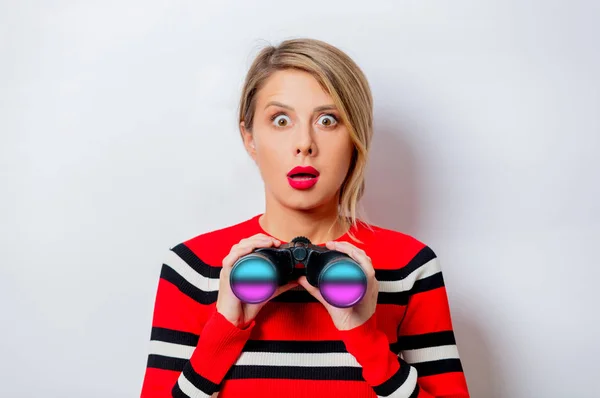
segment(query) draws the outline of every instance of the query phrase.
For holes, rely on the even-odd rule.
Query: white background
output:
[[[600,316],[598,246],[600,239],[600,82],[600,3],[592,1],[300,1],[183,1],[2,1],[0,11],[0,397],[138,397],[145,368],[154,296],[163,257],[168,247],[198,234],[244,220],[264,211],[263,188],[259,173],[243,149],[236,125],[237,100],[244,75],[256,52],[265,44],[305,36],[326,40],[350,54],[367,74],[375,100],[375,135],[364,206],[372,223],[409,233],[431,246],[442,260],[459,348],[473,398],[599,398]]]

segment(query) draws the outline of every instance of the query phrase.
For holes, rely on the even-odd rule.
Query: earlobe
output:
[[[245,127],[244,121],[240,122],[240,131],[243,138],[244,144],[247,150],[253,159],[255,158],[254,153],[255,155],[255,145],[252,133],[248,131]]]

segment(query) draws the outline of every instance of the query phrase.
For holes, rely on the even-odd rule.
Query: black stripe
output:
[[[413,392],[409,397],[410,398],[417,398],[420,392],[420,388],[419,384],[416,384],[415,388]]]
[[[395,343],[390,343],[390,350],[397,355],[399,355],[401,350],[401,346],[400,346],[399,342],[393,342]]]
[[[193,333],[158,327],[152,327],[151,336],[151,340],[161,341],[171,343],[192,346],[196,346],[199,340],[199,336]]]
[[[409,296],[408,292],[378,292],[377,304],[393,304],[407,306],[409,301]]]
[[[425,362],[411,364],[417,369],[419,377],[428,376],[446,373],[455,372],[463,372],[463,370],[460,359],[455,358],[453,359],[448,359]]]
[[[389,396],[404,384],[408,378],[410,370],[410,366],[406,362],[399,358],[398,358],[400,365],[399,369],[396,372],[392,377],[381,384],[373,387],[374,392],[379,396]]]
[[[377,269],[375,271],[375,276],[378,281],[395,281],[405,279],[410,274],[433,259],[437,257],[433,250],[427,246],[425,246],[404,266],[400,268],[391,270]]]
[[[203,291],[190,283],[167,264],[162,264],[161,277],[175,285],[181,291],[196,301],[204,305],[216,303],[218,291]],[[415,282],[410,292],[378,292],[377,304],[386,304],[407,305],[411,294],[434,289],[443,285],[443,280],[441,272],[430,277]],[[436,256],[427,245],[405,267],[395,270],[376,270],[376,280],[381,281],[393,281],[403,279]],[[180,244],[171,249],[180,257],[195,271],[208,278],[219,278],[221,267],[214,267],[202,262],[185,244]],[[298,290],[290,290],[270,300],[274,302],[295,303],[318,303],[318,300],[306,291]]]
[[[306,291],[289,290],[270,300],[274,302],[295,303],[319,303],[319,301]],[[406,305],[408,304],[409,294],[408,292],[378,292],[377,304],[387,304]]]
[[[171,392],[173,398],[189,398],[189,396],[184,393],[180,388],[178,383],[176,383]]]
[[[193,269],[200,274],[206,277],[211,278],[219,278],[222,267],[218,266],[213,266],[208,264],[203,261],[190,249],[185,245],[185,244],[181,243],[170,249],[175,253]]]
[[[378,281],[395,281],[404,279],[410,274],[436,257],[436,255],[431,248],[425,246],[403,267],[396,269],[375,269],[375,276]],[[170,249],[175,253],[194,270],[205,277],[218,279],[219,278],[222,267],[210,265],[201,260],[196,254],[184,244],[181,243]]]
[[[436,289],[444,286],[444,281],[442,273],[438,271],[438,273],[422,279],[416,280],[412,288],[410,289],[409,294],[411,295],[428,291]]]
[[[163,264],[160,276],[174,285],[185,294],[201,304],[207,305],[217,302],[218,291],[203,291],[190,283],[168,265]],[[319,303],[318,300],[305,290],[289,290],[270,300],[273,302],[290,303]],[[377,304],[384,304],[407,305],[409,298],[409,292],[378,292]]]
[[[194,371],[191,365],[184,367],[183,374],[187,380],[191,382],[195,387],[203,392],[209,396],[215,392],[219,390],[219,385],[212,382]]]
[[[398,352],[401,350],[407,350],[441,346],[448,345],[455,345],[456,343],[455,336],[452,330],[447,331],[435,332],[425,334],[400,336],[398,340],[394,345]]]
[[[270,378],[277,379],[294,379],[317,380],[343,380],[364,381],[362,374],[362,368],[358,367],[329,367],[281,366],[265,366],[243,365],[233,365],[226,378],[233,379],[244,379],[253,378],[266,379]]]
[[[190,283],[173,269],[169,265],[163,264],[161,271],[160,277],[168,281],[176,286],[181,291],[185,294],[199,303],[207,305],[210,304],[215,303],[217,299],[218,291],[203,291]]]
[[[282,340],[248,340],[243,349],[246,352],[260,352],[283,353],[346,353],[347,351],[343,342],[334,340],[320,341],[304,341]]]
[[[182,372],[185,366],[188,361],[184,359],[164,356],[153,354],[148,355],[147,367],[152,368],[156,368],[160,369],[177,371]]]

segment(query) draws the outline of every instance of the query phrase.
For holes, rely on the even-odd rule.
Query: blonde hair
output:
[[[367,79],[356,63],[343,51],[323,41],[305,38],[287,39],[276,46],[270,45],[262,49],[255,58],[247,73],[241,94],[238,123],[244,122],[246,130],[252,131],[256,102],[256,94],[274,72],[287,69],[301,70],[310,73],[332,98],[341,115],[341,121],[346,127],[354,146],[353,154],[348,174],[340,189],[337,221],[345,230],[349,230],[349,236],[353,239],[359,241],[351,232],[351,227],[356,226],[359,218],[358,213],[363,213],[359,207],[359,202],[365,191],[365,173],[373,132],[373,99]],[[334,228],[335,222],[330,228]]]

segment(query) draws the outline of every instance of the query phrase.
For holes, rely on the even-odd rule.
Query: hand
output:
[[[301,276],[298,281],[308,292],[324,305],[331,317],[335,326],[339,330],[349,330],[361,325],[369,319],[375,312],[378,294],[378,282],[375,277],[375,272],[370,257],[362,250],[348,242],[343,242],[331,241],[326,243],[326,247],[331,250],[336,250],[347,254],[359,264],[363,269],[367,277],[367,290],[364,297],[359,303],[352,307],[346,308],[339,308],[331,305],[323,298],[318,288],[313,286],[307,281],[306,276]]]
[[[267,300],[261,303],[255,304],[250,304],[241,302],[231,289],[230,282],[230,274],[234,263],[242,256],[251,253],[254,249],[274,246],[279,248],[281,241],[261,233],[243,239],[232,247],[229,254],[223,260],[219,283],[219,291],[216,306],[217,311],[220,313],[235,326],[243,328],[253,320],[261,309],[268,301],[282,293],[298,285],[298,282],[293,281],[283,286],[278,287],[272,296]]]

